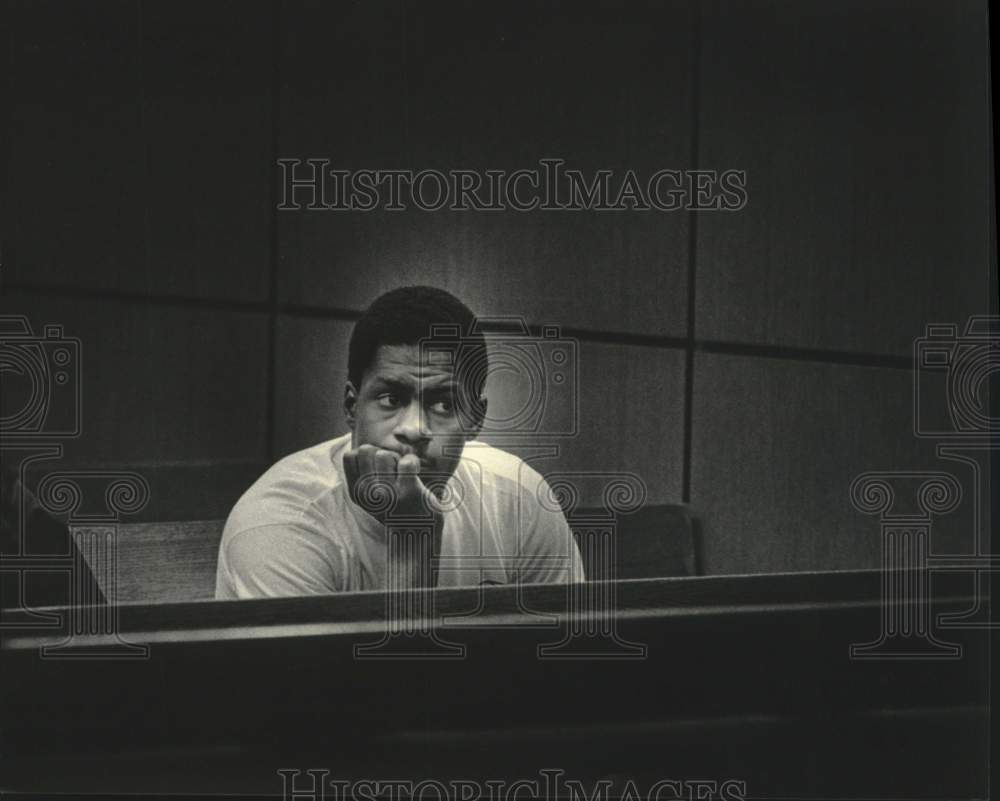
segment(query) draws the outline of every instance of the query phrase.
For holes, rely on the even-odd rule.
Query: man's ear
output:
[[[347,424],[352,431],[355,429],[356,419],[356,411],[358,395],[357,391],[352,383],[348,381],[345,386],[344,403],[344,411]]]

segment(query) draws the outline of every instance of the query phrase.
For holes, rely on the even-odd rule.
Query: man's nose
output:
[[[400,415],[394,433],[397,439],[404,444],[414,445],[423,440],[430,439],[431,433],[425,426],[424,416],[419,403],[414,402],[407,405]]]

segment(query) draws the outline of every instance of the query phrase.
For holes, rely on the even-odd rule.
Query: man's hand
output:
[[[350,498],[385,526],[395,520],[406,521],[407,525],[390,535],[387,541],[388,588],[396,590],[434,586],[436,579],[432,564],[434,554],[439,552],[443,527],[443,509],[440,502],[420,478],[420,458],[412,454],[401,456],[395,452],[369,445],[345,451],[343,462]]]
[[[402,456],[392,451],[366,444],[344,452],[343,463],[350,498],[375,518],[384,524],[393,517],[408,518],[426,518],[430,521],[439,518],[443,512],[441,504],[420,478],[420,458],[413,454]]]

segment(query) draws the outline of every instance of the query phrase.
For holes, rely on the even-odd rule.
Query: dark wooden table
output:
[[[948,628],[937,635],[962,646],[961,658],[854,660],[848,646],[879,638],[882,609],[878,571],[643,580],[589,587],[587,597],[571,596],[564,586],[493,587],[435,592],[431,619],[409,622],[416,633],[384,642],[399,620],[387,615],[387,597],[377,593],[292,599],[118,607],[118,635],[80,635],[44,658],[39,649],[65,642],[66,630],[32,627],[24,614],[4,618],[27,627],[2,631],[2,790],[22,792],[123,793],[236,793],[248,796],[281,796],[280,770],[326,769],[329,779],[532,780],[544,769],[558,769],[583,782],[634,780],[641,791],[659,780],[741,780],[751,798],[974,798],[986,793],[988,644],[982,632]],[[973,607],[972,583],[959,574],[934,577],[931,618]],[[147,646],[145,659],[116,641]],[[600,612],[614,598],[614,615]]]

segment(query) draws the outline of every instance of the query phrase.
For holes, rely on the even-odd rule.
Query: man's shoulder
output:
[[[485,506],[496,510],[499,536],[506,540],[509,553],[521,553],[524,548],[531,552],[545,552],[560,556],[566,555],[567,536],[572,540],[565,516],[560,505],[560,498],[554,494],[546,478],[519,456],[483,443],[469,443],[463,453],[463,464],[473,487],[479,479]]]
[[[534,494],[544,479],[538,472],[519,456],[483,442],[474,441],[466,444],[462,457],[462,463],[469,469],[478,473],[486,487],[491,487],[500,492],[519,494]]]
[[[351,435],[347,434],[318,444],[283,457],[262,474],[234,505],[225,526],[228,533],[264,525],[300,523],[316,503],[330,496],[343,482],[338,456],[349,444]]]
[[[350,433],[285,456],[269,468],[248,490],[247,495],[265,494],[276,490],[294,495],[300,495],[311,500],[315,495],[329,490],[342,482],[342,473],[339,462],[338,455],[350,444]]]

